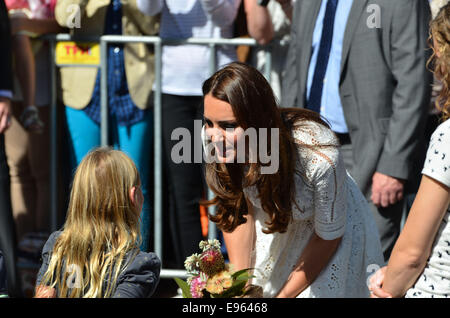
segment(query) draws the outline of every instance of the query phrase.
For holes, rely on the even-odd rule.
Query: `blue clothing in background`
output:
[[[150,163],[153,157],[153,112],[146,112],[144,117],[141,121],[129,126],[118,126],[114,115],[110,115],[109,123],[110,137],[109,139],[114,148],[125,152],[135,163],[140,175],[141,181],[141,187],[144,197],[144,204],[141,216],[141,234],[143,242],[140,248],[144,251],[148,251],[151,228],[152,203],[150,197],[150,190],[149,183],[151,178]],[[72,166],[76,167],[87,153],[101,143],[100,138],[100,126],[87,116],[83,110],[77,110],[69,107],[65,107],[67,124],[70,134],[70,139],[74,156]]]
[[[142,241],[141,250],[149,251],[152,214],[152,203],[150,194],[151,168],[150,164],[153,157],[153,109],[140,110],[133,102],[129,93],[125,71],[123,45],[110,45],[108,49],[108,92],[109,140],[111,145],[129,155],[136,165],[141,178],[141,187],[144,197],[144,202],[140,224]],[[67,124],[72,154],[72,168],[76,167],[87,153],[101,144],[100,137],[100,72],[98,72],[92,97],[88,106],[80,110],[72,109],[69,104],[65,107]],[[105,34],[122,34],[122,5],[120,0],[112,0],[109,6],[105,21]]]
[[[339,92],[340,75],[341,69],[342,52],[344,36],[348,18],[353,4],[353,0],[340,0],[337,6],[334,22],[333,37],[330,55],[324,81],[322,96],[322,106],[319,113],[330,123],[332,130],[338,133],[348,133],[348,129],[346,124]],[[323,0],[321,6],[316,22],[312,42],[312,54],[308,72],[307,89],[307,99],[309,99],[319,51],[327,2],[327,0]]]
[[[335,16],[337,9],[338,0],[328,0],[323,21],[323,26],[317,58],[315,65],[314,75],[311,88],[310,87],[309,97],[306,108],[319,113],[322,106],[322,97],[324,82],[331,50]]]
[[[112,44],[108,46],[107,76],[108,78],[108,109],[110,114],[115,114],[118,124],[125,126],[133,124],[140,121],[144,118],[146,110],[142,110],[135,105],[131,98],[128,88],[125,70],[124,55],[123,45],[117,44]],[[113,0],[109,6],[106,18],[104,34],[114,34],[118,35],[122,34],[122,5],[120,0]],[[84,110],[88,116],[98,124],[101,122],[100,108],[100,70],[97,76],[91,101]]]

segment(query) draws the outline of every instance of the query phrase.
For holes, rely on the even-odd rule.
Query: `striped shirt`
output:
[[[209,38],[233,38],[234,23],[241,0],[138,0],[138,6],[143,13],[150,15],[161,13],[161,21],[160,36],[164,39]],[[164,45],[162,59],[162,93],[185,96],[202,96],[202,83],[211,75],[209,69],[209,47],[204,45],[186,45],[170,46]],[[216,69],[237,59],[235,47],[226,47],[222,46],[217,49]]]

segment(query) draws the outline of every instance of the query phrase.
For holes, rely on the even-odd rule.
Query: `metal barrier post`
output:
[[[58,169],[58,147],[57,142],[58,138],[57,129],[57,82],[56,78],[57,76],[55,58],[55,49],[56,41],[52,39],[49,40],[50,52],[50,63],[51,67],[50,71],[51,91],[51,102],[50,125],[50,213],[51,217],[50,224],[51,232],[57,231],[58,227],[58,177],[57,173]]]
[[[154,223],[154,245],[155,253],[159,256],[162,262],[163,255],[162,236],[163,236],[162,225],[162,166],[162,103],[161,99],[162,71],[162,51],[161,40],[154,43],[155,55],[155,81],[154,104]]]
[[[265,54],[264,75],[267,81],[270,83],[271,79],[272,61],[272,45],[269,44],[266,48],[265,53]]]
[[[101,74],[100,79],[100,90],[101,122],[101,146],[109,146],[108,137],[108,97],[107,78],[108,72],[107,68],[108,66],[107,62],[108,52],[108,42],[104,41],[102,36],[100,39],[100,52],[101,56],[100,63],[100,70]]]
[[[210,76],[214,74],[216,71],[217,60],[216,55],[216,46],[213,42],[210,45],[209,72]],[[215,224],[215,223],[210,220],[208,220],[208,239],[216,239],[217,237],[217,228]],[[216,214],[215,213],[215,208],[214,206],[210,206],[209,208],[208,206],[208,213],[212,215]],[[208,200],[212,200],[215,196],[213,192],[209,189],[208,190]]]

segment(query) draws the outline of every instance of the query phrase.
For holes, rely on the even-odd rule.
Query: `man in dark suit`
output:
[[[16,243],[15,226],[12,215],[10,196],[10,183],[9,170],[6,159],[4,143],[4,131],[10,127],[11,106],[10,101],[12,94],[12,90],[11,45],[9,19],[4,0],[0,0],[0,41],[1,45],[0,54],[0,250],[2,250],[5,259],[8,285],[8,293],[10,297],[21,297],[22,293],[20,281],[16,264]]]
[[[430,9],[426,0],[297,0],[294,7],[291,31],[291,44],[287,58],[286,75],[283,80],[282,105],[286,107],[303,107],[319,112],[329,123],[341,142],[343,156],[348,170],[370,203],[379,229],[384,255],[387,261],[399,233],[405,192],[410,183],[419,172],[417,168],[417,157],[424,143],[423,137],[430,95],[431,74],[425,67],[430,53],[427,44]]]

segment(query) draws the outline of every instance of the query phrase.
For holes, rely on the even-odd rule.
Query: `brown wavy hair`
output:
[[[435,102],[436,107],[442,114],[442,120],[447,120],[450,116],[450,4],[443,6],[435,18],[431,21],[430,28],[430,44],[434,52],[427,63],[432,66],[433,72],[437,78],[441,81],[443,86]],[[433,38],[436,42],[438,47],[434,47],[432,40]]]
[[[246,222],[245,216],[249,213],[243,190],[244,187],[256,185],[258,190],[262,208],[269,217],[263,233],[285,232],[292,218],[292,206],[295,194],[294,176],[298,150],[291,134],[294,124],[298,126],[303,121],[313,121],[329,127],[317,113],[303,109],[293,108],[279,108],[278,103],[268,82],[260,72],[251,66],[238,62],[233,62],[224,67],[203,83],[203,96],[210,94],[214,97],[231,105],[238,126],[245,130],[251,127],[257,131],[261,128],[279,128],[279,170],[273,174],[261,174],[260,169],[263,165],[258,158],[257,163],[248,163],[248,171],[245,164],[233,163],[211,163],[206,165],[206,182],[215,195],[212,200],[201,202],[206,206],[216,205],[216,213],[208,216],[222,231],[231,232],[238,226]],[[267,149],[271,149],[270,133],[268,134]]]

